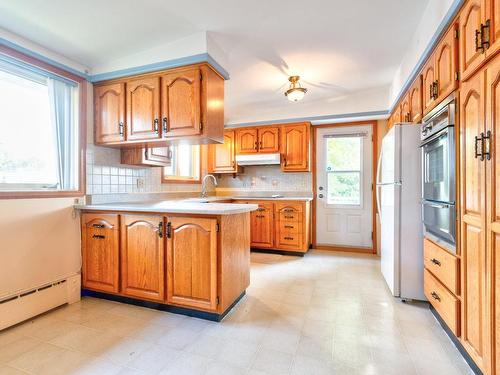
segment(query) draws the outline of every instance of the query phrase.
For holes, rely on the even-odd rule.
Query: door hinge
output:
[[[201,121],[199,125],[199,130],[202,131],[203,129],[203,124]]]
[[[145,160],[146,159],[148,159],[148,151],[147,147],[144,151]]]
[[[371,190],[372,192],[374,188],[374,184],[372,183],[371,183]]]
[[[216,304],[219,305],[220,303],[220,298],[218,295],[216,298]]]
[[[374,237],[374,233],[372,230],[371,234],[371,238],[373,241]]]
[[[203,78],[203,75],[201,71],[200,72],[200,77],[199,78],[201,82]]]
[[[455,80],[458,81],[459,81],[459,72],[455,72]]]
[[[455,29],[454,34],[454,38],[457,39],[459,38],[459,30],[457,29]]]
[[[220,225],[218,222],[216,225],[216,232],[220,232]]]

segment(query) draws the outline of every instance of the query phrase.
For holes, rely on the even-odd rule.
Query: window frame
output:
[[[201,184],[202,166],[202,155],[203,149],[202,145],[189,145],[192,146],[199,146],[198,159],[199,157],[198,166],[198,178],[193,178],[177,176],[171,176],[165,174],[165,167],[162,167],[161,172],[161,183],[188,184]],[[175,147],[179,145],[171,145]]]
[[[85,195],[85,166],[87,115],[87,80],[82,77],[34,57],[18,51],[10,47],[0,45],[0,53],[16,59],[76,83],[78,88],[78,132],[79,136],[78,153],[78,166],[77,189],[73,190],[51,190],[45,191],[41,190],[25,191],[0,191],[0,199],[20,199],[43,198],[74,197],[80,197]]]
[[[328,183],[326,189],[326,206],[331,208],[352,209],[364,209],[364,136],[360,136],[356,133],[351,134],[347,133],[340,136],[336,138],[351,138],[358,137],[360,140],[360,169],[358,170],[326,171],[328,181],[328,174],[336,175],[334,174],[353,173],[359,173],[359,188],[360,204],[332,203],[328,203]],[[325,143],[325,147],[328,148],[327,143]]]

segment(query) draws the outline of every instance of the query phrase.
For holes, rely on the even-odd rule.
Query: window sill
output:
[[[85,193],[82,189],[77,191],[0,191],[0,199],[23,199],[46,198],[51,198],[74,197],[81,197],[85,195]]]

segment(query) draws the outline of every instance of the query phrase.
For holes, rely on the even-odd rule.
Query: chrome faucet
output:
[[[215,176],[211,174],[206,174],[202,180],[201,195],[202,198],[206,198],[207,196],[207,194],[206,183],[209,178],[212,178],[214,186],[217,186],[218,184]]]

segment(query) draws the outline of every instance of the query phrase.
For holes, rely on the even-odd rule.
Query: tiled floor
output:
[[[469,374],[470,370],[424,304],[403,304],[390,296],[379,271],[379,261],[376,257],[315,251],[302,258],[252,253],[252,281],[247,295],[221,324],[127,305],[87,298],[80,303],[57,309],[35,319],[0,333],[0,374],[157,374],[271,375],[276,374],[312,375],[329,374]]]

